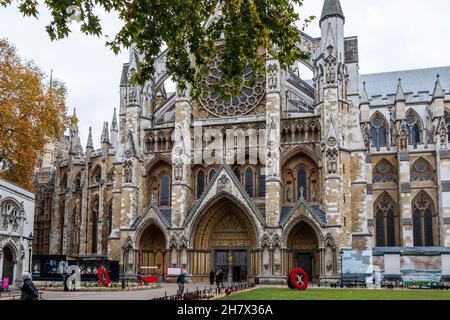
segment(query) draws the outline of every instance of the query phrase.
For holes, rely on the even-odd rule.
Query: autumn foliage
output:
[[[47,81],[44,73],[32,62],[23,62],[15,49],[8,41],[0,39],[0,177],[4,178],[25,188],[32,189],[33,172],[36,165],[38,155],[42,152],[46,143],[52,139],[59,139],[67,124],[66,109],[66,90],[65,85],[57,81],[53,81],[51,86]]]

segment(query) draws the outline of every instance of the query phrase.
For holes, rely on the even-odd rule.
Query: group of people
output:
[[[217,287],[221,287],[220,286],[224,287],[224,274],[221,268],[215,274],[213,270],[211,270],[210,275],[210,284],[213,285],[215,281]]]
[[[224,284],[224,274],[221,268],[216,273],[212,270],[211,269],[210,276],[210,284],[214,286],[214,282],[216,283],[217,287],[225,287]],[[184,287],[186,280],[186,274],[187,273],[183,272],[177,277],[178,291],[178,295],[183,295],[184,291]]]

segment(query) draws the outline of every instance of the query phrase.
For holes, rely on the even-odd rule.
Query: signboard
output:
[[[177,267],[173,268],[167,268],[167,276],[177,276],[181,274],[182,272],[182,268],[180,267]]]
[[[4,277],[6,278],[3,278],[2,284],[2,288],[3,290],[7,290],[9,289],[9,285],[10,279],[9,277]]]

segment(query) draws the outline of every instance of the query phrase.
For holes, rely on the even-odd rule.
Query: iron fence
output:
[[[213,298],[223,293],[228,294],[235,292],[244,290],[255,287],[253,284],[249,284],[245,282],[241,282],[239,283],[235,283],[227,284],[221,288],[220,286],[214,287],[210,286],[208,289],[205,285],[204,289],[200,289],[197,287],[195,291],[191,291],[191,292],[187,289],[185,293],[181,294],[171,295],[167,295],[167,292],[165,292],[165,296],[154,298],[151,300],[208,300]]]

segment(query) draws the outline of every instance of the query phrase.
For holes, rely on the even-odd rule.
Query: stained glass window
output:
[[[416,146],[416,145],[421,143],[421,132],[420,121],[416,113],[411,110],[407,113],[406,119],[406,123],[409,129],[409,143],[412,145]]]
[[[373,183],[387,183],[396,182],[397,180],[397,176],[394,168],[388,161],[384,160],[382,160],[375,168],[373,174]]]
[[[239,181],[241,180],[240,171],[238,168],[235,168],[234,171],[234,173],[236,177]]]
[[[264,167],[260,167],[259,169],[258,178],[258,196],[261,197],[265,197],[266,195],[266,178],[265,169]]]
[[[298,184],[298,188],[297,192],[298,192],[297,200],[298,198],[299,200],[303,192],[303,197],[305,200],[308,199],[307,194],[308,193],[307,186],[307,174],[305,169],[304,168],[300,168],[298,172],[297,179]]]
[[[423,159],[419,159],[411,168],[410,177],[411,181],[415,182],[420,181],[433,181],[433,173],[431,168],[429,164]]]
[[[169,176],[165,175],[161,177],[160,190],[160,205],[163,206],[169,206],[170,188],[170,180]]]
[[[373,118],[371,121],[371,127],[370,132],[372,144],[373,147],[379,148],[387,145],[387,123],[385,119],[382,115],[377,113]]]
[[[97,253],[97,241],[98,221],[99,203],[99,199],[95,199],[94,201],[92,213],[92,227],[91,252],[93,253]]]
[[[413,226],[414,246],[434,246],[434,233],[435,229],[434,224],[434,207],[431,201],[425,192],[421,192],[413,201]]]
[[[249,168],[246,169],[245,174],[245,189],[249,195],[249,196],[253,197],[254,193],[253,178],[253,169],[249,167]]]
[[[385,246],[390,247],[396,246],[396,223],[395,208],[393,199],[386,193],[383,193],[378,199],[374,206],[375,218],[376,242],[376,246],[381,247]]]
[[[203,171],[201,169],[197,174],[197,198],[200,198],[203,193],[204,193],[205,187],[205,176]]]

